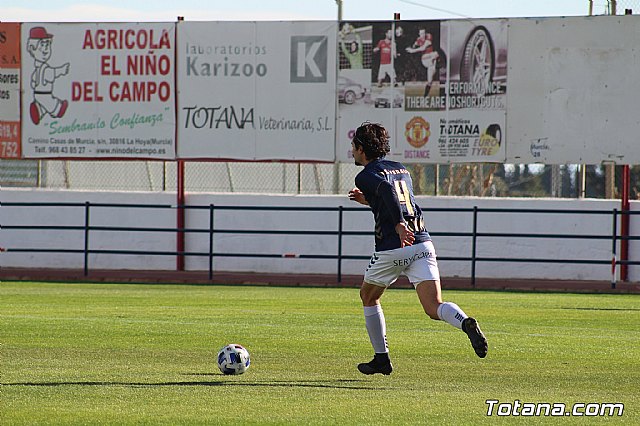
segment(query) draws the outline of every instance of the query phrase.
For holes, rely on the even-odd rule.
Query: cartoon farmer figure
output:
[[[61,100],[53,95],[53,89],[55,80],[69,72],[69,62],[59,67],[53,67],[47,63],[50,58],[52,53],[51,47],[53,35],[48,33],[44,27],[33,27],[30,31],[27,43],[27,49],[30,55],[34,58],[35,64],[35,68],[31,76],[31,85],[34,95],[34,100],[30,105],[30,116],[33,123],[37,125],[45,114],[49,114],[51,117],[58,118],[62,117],[66,112],[68,105],[68,100]]]

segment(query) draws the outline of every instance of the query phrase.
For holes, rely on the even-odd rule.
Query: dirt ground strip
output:
[[[48,269],[0,268],[0,281],[36,281],[59,282],[136,283],[214,284],[319,287],[340,287],[351,288],[361,286],[362,275],[343,275],[339,283],[336,274],[280,274],[216,272],[210,280],[206,271],[98,270],[92,270],[85,276],[83,270],[69,269]],[[442,277],[442,289],[473,289],[522,291],[608,293],[633,293],[640,294],[640,283],[617,283],[613,289],[611,282],[575,280],[495,279],[477,278],[474,284],[469,277]],[[398,288],[411,288],[410,284],[406,278],[402,278],[392,286]]]

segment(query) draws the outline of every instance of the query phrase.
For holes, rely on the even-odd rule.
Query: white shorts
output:
[[[379,81],[384,79],[386,75],[387,73],[391,79],[391,83],[395,83],[394,82],[396,78],[395,70],[392,64],[383,64],[379,66],[378,79]]]
[[[434,244],[430,241],[422,243],[397,249],[378,252],[374,253],[366,270],[364,276],[364,281],[370,284],[383,287],[388,287],[396,281],[401,274],[407,276],[410,282],[415,286],[419,283],[426,280],[440,280]]]

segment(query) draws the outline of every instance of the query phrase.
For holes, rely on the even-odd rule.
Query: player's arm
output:
[[[56,78],[60,77],[58,76],[63,76],[68,74],[70,65],[69,63],[66,63],[61,66],[54,68],[55,79]]]
[[[345,44],[345,43],[344,39],[341,39],[340,42],[340,47],[342,51],[345,55],[349,55],[347,54],[350,53],[347,48]]]
[[[401,222],[396,225],[395,230],[399,236],[401,243],[401,247],[412,245],[415,239],[414,234],[408,227],[406,222]]]
[[[431,43],[428,41],[423,44],[415,48],[414,53],[423,52],[425,52],[430,45],[431,47]]]
[[[369,204],[366,199],[364,195],[360,189],[356,187],[353,188],[353,189],[349,191],[348,196],[350,200],[355,201],[361,204],[366,205],[368,206]]]
[[[417,52],[416,42],[412,46],[408,46],[405,50],[409,53],[413,53]]]

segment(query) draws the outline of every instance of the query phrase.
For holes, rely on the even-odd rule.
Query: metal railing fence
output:
[[[304,259],[336,259],[336,281],[342,282],[342,261],[347,260],[369,260],[370,255],[344,254],[343,249],[344,238],[356,236],[374,236],[372,231],[344,230],[344,215],[353,212],[369,211],[369,209],[358,207],[294,207],[272,206],[235,206],[195,205],[142,204],[51,202],[0,202],[0,208],[33,207],[84,208],[84,222],[76,225],[0,224],[0,230],[10,230],[27,232],[49,230],[64,232],[79,231],[84,232],[83,247],[71,248],[4,247],[0,251],[18,253],[58,253],[79,254],[83,256],[84,276],[89,274],[89,254],[208,257],[208,275],[211,280],[214,273],[213,260],[218,257],[241,258],[283,258],[292,257]],[[465,213],[472,215],[472,230],[468,232],[448,232],[430,231],[431,236],[454,237],[465,237],[471,239],[471,249],[468,256],[438,256],[439,260],[471,262],[471,283],[475,288],[477,263],[486,262],[555,263],[568,264],[591,264],[612,265],[612,288],[616,288],[615,269],[617,265],[640,265],[640,262],[626,259],[618,259],[617,244],[623,241],[640,240],[640,235],[618,235],[618,217],[637,215],[640,211],[618,210],[585,210],[502,208],[476,208],[425,208],[424,212]],[[588,240],[608,240],[612,242],[611,259],[535,258],[509,257],[487,257],[478,252],[478,240],[486,238],[506,238],[517,239],[554,238]],[[514,214],[538,214],[607,215],[611,217],[611,231],[607,234],[534,233],[502,232],[479,232],[478,227],[480,215],[491,213]],[[325,235],[336,237],[336,251],[332,254],[325,253],[307,254],[214,252],[214,240],[216,235],[226,233],[264,235],[296,235],[300,236]],[[314,230],[232,229],[216,227],[215,211],[267,211],[324,212],[337,214],[337,229]],[[138,209],[204,210],[209,213],[208,228],[181,227],[158,227],[102,226],[91,224],[91,213],[95,208]],[[165,250],[95,249],[90,248],[91,234],[97,232],[162,232],[179,234],[198,233],[208,235],[208,251]]]

